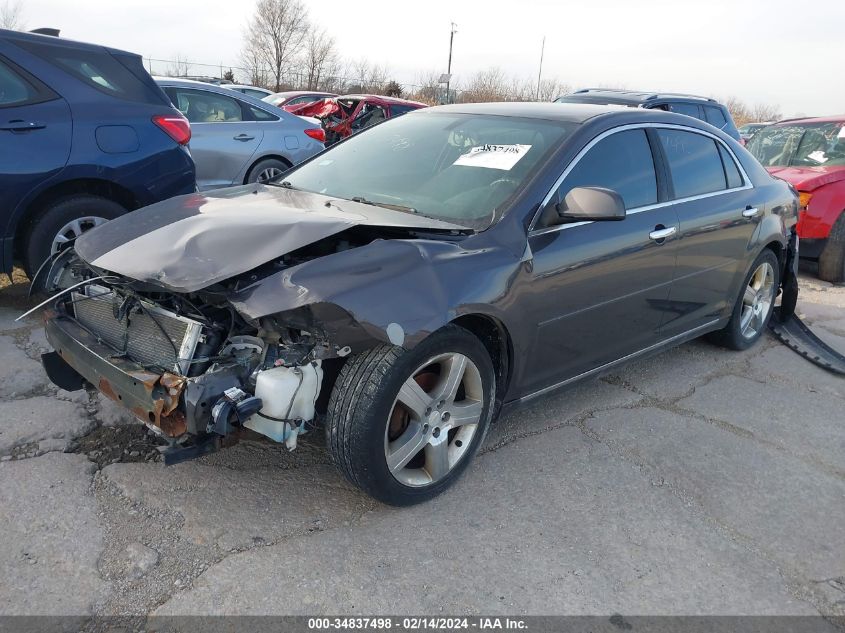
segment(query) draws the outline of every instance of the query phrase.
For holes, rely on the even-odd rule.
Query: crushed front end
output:
[[[104,278],[91,275],[91,281],[59,294],[44,316],[47,337],[54,350],[42,357],[47,374],[58,387],[72,391],[90,385],[128,410],[170,444],[164,453],[166,463],[174,463],[210,452],[238,438],[241,427],[248,427],[294,449],[297,437],[313,419],[323,377],[322,359],[339,357],[345,353],[301,330],[278,327],[276,322],[247,322],[217,291],[178,294],[115,275]]]

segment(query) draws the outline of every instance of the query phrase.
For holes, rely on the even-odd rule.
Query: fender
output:
[[[520,266],[519,260],[501,246],[468,251],[462,244],[429,240],[378,240],[365,246],[316,259],[275,273],[227,297],[234,307],[247,318],[258,321],[267,318],[289,327],[319,328],[339,347],[349,346],[354,353],[384,342],[412,348],[434,331],[465,314],[482,314],[496,318],[511,330],[501,306],[506,300]]]

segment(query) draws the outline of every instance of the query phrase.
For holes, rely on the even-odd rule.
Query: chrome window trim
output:
[[[734,152],[722,139],[707,131],[678,124],[648,123],[635,123],[612,128],[603,132],[591,140],[573,159],[552,186],[540,205],[529,226],[529,236],[540,235],[592,223],[594,221],[586,221],[556,225],[539,229],[534,229],[543,210],[566,178],[585,154],[599,142],[613,134],[635,129],[674,129],[703,135],[721,144],[734,161],[741,175],[744,185],[738,187],[665,201],[626,210],[626,215],[631,215],[680,203],[694,201],[753,188],[750,178]]]

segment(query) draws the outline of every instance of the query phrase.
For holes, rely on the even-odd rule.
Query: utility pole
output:
[[[541,81],[543,60],[544,54],[545,36],[543,36],[541,48],[540,62],[538,75],[537,92],[536,100],[539,101],[540,99]]]
[[[446,93],[446,101],[447,105],[451,100],[450,89],[451,72],[452,54],[453,43],[454,35],[457,31],[456,30],[456,25],[453,21],[451,23],[451,24],[449,54],[447,70]]]

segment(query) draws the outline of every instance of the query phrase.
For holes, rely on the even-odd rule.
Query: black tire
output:
[[[290,164],[278,159],[274,159],[263,159],[256,163],[250,170],[247,176],[247,183],[250,184],[259,182],[259,177],[264,172],[268,170],[278,170],[278,176],[290,169]]]
[[[777,257],[770,249],[764,249],[754,262],[744,278],[728,324],[721,330],[709,334],[708,338],[713,342],[727,348],[740,351],[747,349],[754,345],[765,331],[772,314],[780,282],[780,269]],[[743,335],[741,325],[744,293],[750,282],[752,277],[763,263],[768,263],[772,269],[774,277],[770,306],[762,321],[762,326],[758,328],[753,336],[749,337]]]
[[[824,248],[819,258],[818,265],[818,276],[822,280],[834,283],[840,283],[845,281],[845,211],[840,215],[832,228]]]
[[[33,220],[23,249],[24,257],[24,267],[30,279],[50,255],[53,242],[60,230],[73,220],[88,217],[97,217],[110,220],[126,213],[127,209],[112,200],[88,194],[77,194],[57,200],[49,205]],[[44,277],[43,271],[36,284],[40,286]]]
[[[439,330],[410,351],[397,346],[382,345],[350,358],[343,367],[333,389],[327,412],[326,437],[329,451],[336,465],[349,481],[374,497],[388,504],[402,506],[423,502],[443,492],[461,475],[482,444],[492,418],[495,393],[494,369],[487,351],[479,339],[463,328],[451,325]],[[386,441],[387,425],[401,386],[424,363],[440,354],[462,354],[474,363],[480,377],[483,393],[480,418],[474,434],[463,454],[443,478],[427,485],[411,486],[399,481],[391,472],[387,462]]]

